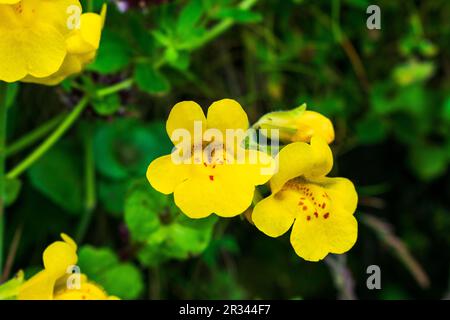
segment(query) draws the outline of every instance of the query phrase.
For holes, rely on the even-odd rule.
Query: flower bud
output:
[[[261,129],[267,129],[267,136],[271,138],[271,129],[279,129],[279,140],[285,143],[300,141],[305,142],[310,142],[311,137],[315,135],[321,135],[327,142],[329,144],[334,141],[335,134],[332,122],[328,118],[317,112],[306,110],[306,103],[294,109],[286,111],[278,111],[269,113],[260,118],[254,127]]]

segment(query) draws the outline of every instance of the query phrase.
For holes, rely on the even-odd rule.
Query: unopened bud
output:
[[[319,135],[326,139],[328,144],[334,141],[335,134],[332,122],[328,118],[317,112],[306,110],[306,103],[292,110],[272,112],[267,114],[260,118],[254,127],[261,129],[267,129],[268,134],[270,135],[271,129],[279,129],[279,139],[283,142],[287,143],[299,141],[306,142],[310,142],[311,137],[315,135]]]

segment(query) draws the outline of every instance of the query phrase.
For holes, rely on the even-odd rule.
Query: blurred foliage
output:
[[[332,276],[324,263],[308,263],[295,256],[287,238],[272,239],[260,233],[243,218],[190,220],[179,212],[171,197],[156,193],[145,180],[145,170],[151,160],[170,151],[172,146],[165,133],[164,122],[172,106],[180,100],[195,100],[205,107],[213,101],[226,97],[234,98],[244,106],[252,123],[267,112],[288,109],[302,104],[331,118],[336,128],[336,140],[333,146],[336,164],[333,174],[350,178],[358,188],[360,203],[356,216],[360,223],[359,240],[348,255],[347,264],[354,279],[356,296],[363,298],[442,298],[447,291],[450,267],[450,174],[448,168],[450,155],[450,2],[443,0],[393,2],[386,0],[375,1],[381,8],[382,30],[368,30],[366,8],[373,3],[366,0],[242,0],[137,1],[122,0],[111,2],[98,56],[87,73],[64,82],[62,86],[47,88],[25,84],[10,87],[9,143],[14,142],[31,130],[69,110],[85,93],[91,97],[91,104],[75,127],[19,179],[9,180],[7,186],[7,243],[11,244],[23,227],[11,271],[40,265],[41,251],[62,231],[79,237],[81,270],[112,294],[125,298],[328,298],[337,296]],[[369,291],[366,287],[366,267],[372,264],[380,265],[382,272],[382,291]],[[396,236],[374,227],[390,228],[386,225],[363,223],[366,213],[388,222]],[[8,167],[16,164],[33,148],[27,147],[8,155]],[[415,278],[417,265],[429,276],[430,286],[423,285]],[[99,11],[101,1],[94,0],[93,9]]]

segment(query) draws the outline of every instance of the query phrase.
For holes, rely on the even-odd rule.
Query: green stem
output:
[[[78,104],[68,115],[52,134],[27,157],[7,174],[6,177],[10,179],[16,178],[22,173],[26,170],[57,142],[61,137],[72,125],[82,112],[87,105],[89,100],[88,97],[85,97],[80,100]]]
[[[126,80],[102,89],[100,89],[96,92],[96,96],[100,98],[108,95],[113,94],[119,91],[130,88],[131,87],[133,83],[133,79],[126,79]]]
[[[95,180],[95,161],[93,149],[93,141],[91,132],[88,129],[84,136],[85,158],[85,193],[86,191],[85,200],[85,204],[84,213],[80,222],[77,233],[76,237],[77,243],[81,243],[88,229],[96,203]]]
[[[182,46],[177,46],[178,49],[193,50],[198,48],[216,38],[226,31],[236,23],[232,18],[228,18],[223,20],[205,33],[205,35],[198,40]],[[243,10],[247,10],[254,6],[258,0],[245,0],[240,3],[239,8]]]
[[[7,96],[7,84],[0,81],[0,274],[2,274],[3,268],[4,243],[5,217],[4,207],[5,189],[5,160],[6,130],[7,108],[6,102]]]
[[[25,149],[33,144],[37,141],[41,139],[54,129],[62,120],[66,114],[61,114],[51,119],[34,130],[28,133],[14,142],[10,145],[6,147],[5,156],[8,157],[17,153]]]

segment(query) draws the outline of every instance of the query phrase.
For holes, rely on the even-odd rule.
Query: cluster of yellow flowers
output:
[[[11,82],[21,81],[52,85],[59,83],[68,76],[78,73],[94,58],[99,45],[106,12],[106,6],[103,7],[101,14],[89,13],[81,14],[81,6],[79,0],[0,0],[0,55],[0,81]]]
[[[158,158],[148,166],[147,177],[151,185],[162,194],[174,194],[175,204],[190,218],[202,218],[214,213],[223,217],[232,217],[241,214],[249,208],[254,200],[255,186],[264,184],[270,180],[270,187],[272,194],[255,205],[250,219],[259,230],[272,237],[277,237],[285,233],[293,226],[290,239],[296,253],[305,260],[318,261],[330,253],[340,254],[349,250],[357,240],[357,222],[353,215],[357,205],[357,194],[351,181],[344,178],[330,178],[325,176],[331,171],[333,164],[333,156],[328,144],[334,140],[334,131],[332,123],[324,116],[316,112],[308,111],[302,106],[292,111],[276,112],[264,116],[255,125],[260,128],[279,128],[279,138],[288,144],[276,155],[274,162],[278,164],[278,170],[272,174],[263,173],[262,168],[267,165],[267,155],[259,151],[258,161],[240,163],[229,159],[234,154],[226,151],[202,162],[196,161],[199,156],[195,151],[190,155],[192,161],[185,163],[175,163],[170,155]],[[184,129],[194,135],[194,123],[201,123],[204,129],[211,128],[221,131],[245,129],[249,127],[247,115],[238,102],[226,98],[210,105],[206,118],[199,104],[189,101],[176,104],[171,111],[166,124],[167,134],[173,139],[175,129]],[[233,140],[233,145],[225,146],[225,150],[235,150],[241,147],[242,139]],[[212,141],[204,139],[195,143],[202,145]],[[192,143],[192,150],[200,149],[196,144]],[[230,141],[218,141],[223,146]],[[176,147],[173,152],[178,152]]]

